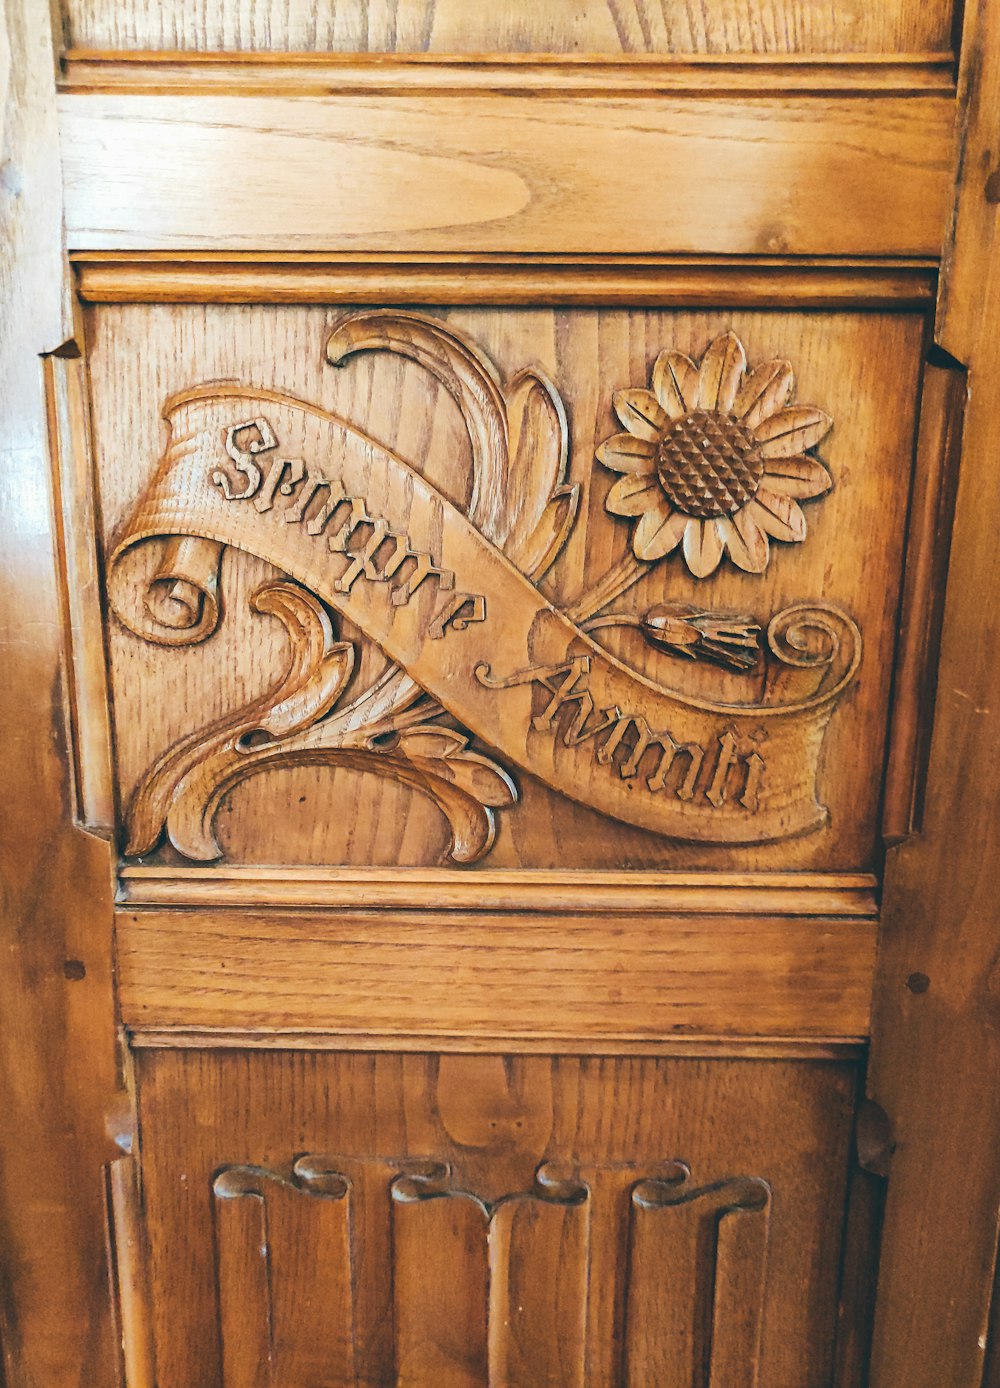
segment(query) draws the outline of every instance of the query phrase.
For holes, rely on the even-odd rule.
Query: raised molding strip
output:
[[[323,95],[364,93],[459,94],[488,91],[575,95],[642,95],[683,93],[921,95],[929,92],[954,94],[955,62],[953,53],[878,54],[795,56],[780,55],[692,56],[631,55],[619,57],[516,54],[489,57],[427,54],[373,54],[138,51],[105,51],[72,48],[63,56],[62,90],[113,93],[125,91],[206,93]]]
[[[446,913],[543,911],[549,915],[573,914],[651,916],[670,914],[712,914],[875,917],[877,878],[870,874],[768,874],[567,872],[546,870],[500,870],[469,873],[448,869],[384,869],[217,867],[203,868],[128,866],[120,870],[119,901],[129,906],[240,907],[359,909]]]
[[[651,1057],[776,1060],[829,1060],[841,1062],[863,1058],[865,1038],[781,1036],[777,1038],[697,1035],[639,1041],[610,1038],[547,1038],[540,1040],[510,1036],[462,1036],[426,1033],[373,1036],[363,1032],[272,1031],[228,1029],[195,1030],[179,1027],[160,1029],[138,1027],[127,1030],[130,1048],[184,1050],[238,1049],[457,1054],[526,1054]]]
[[[803,260],[636,256],[521,257],[470,255],[254,255],[82,252],[73,257],[80,297],[87,302],[237,303],[444,304],[567,306],[577,305],[656,306],[770,306],[775,303],[802,308],[928,308],[935,300],[937,277],[934,262],[907,260]]]

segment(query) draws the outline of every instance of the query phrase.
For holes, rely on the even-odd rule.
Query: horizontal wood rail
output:
[[[572,96],[485,92],[434,97],[408,93],[314,96],[70,91],[59,97],[67,240],[71,250],[431,251],[577,254],[582,253],[937,257],[945,235],[953,169],[954,103],[949,95],[710,95],[596,96],[581,103]]]
[[[858,1039],[867,1033],[876,923],[866,919],[711,916],[599,917],[577,914],[551,918],[513,914],[417,912],[144,909],[117,912],[117,962],[122,1021],[127,1027],[145,1029],[320,1031],[391,1037],[447,1033],[453,1037],[530,1041],[542,1052],[553,1042],[655,1042],[675,1036]]]
[[[427,909],[464,912],[541,910],[552,914],[623,913],[631,915],[678,913],[875,916],[877,879],[870,874],[653,873],[573,872],[541,870],[494,871],[457,874],[451,869],[357,869],[225,867],[193,868],[134,866],[121,869],[118,898],[128,905],[292,907],[343,909],[362,906],[398,911]]]

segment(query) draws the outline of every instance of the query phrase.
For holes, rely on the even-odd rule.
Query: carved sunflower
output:
[[[787,360],[769,360],[749,370],[740,338],[730,331],[711,342],[699,365],[678,351],[664,350],[653,365],[651,389],[633,388],[614,393],[614,410],[626,430],[602,443],[595,456],[608,468],[623,474],[613,485],[606,500],[606,510],[622,517],[639,517],[631,538],[633,554],[641,561],[653,562],[681,545],[688,568],[698,578],[715,572],[725,552],[741,570],[757,574],[765,569],[769,555],[769,537],[786,542],[802,542],[807,526],[798,501],[821,496],[832,484],[825,466],[807,452],[829,432],[833,419],[816,407],[787,405],[793,386],[793,372]]]

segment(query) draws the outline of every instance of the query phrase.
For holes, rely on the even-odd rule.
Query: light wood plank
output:
[[[579,915],[558,920],[482,913],[470,919],[422,913],[340,913],[144,910],[118,913],[117,942],[122,1019],[128,1027],[259,1028],[364,1031],[373,1035],[432,1032],[461,1036],[560,1038],[652,1039],[676,1033],[856,1038],[865,1035],[874,955],[874,923],[862,920],[699,917],[620,918],[613,925]]]
[[[336,910],[364,905],[397,910],[541,910],[551,913],[676,913],[874,916],[876,879],[872,874],[752,873],[664,873],[570,872],[558,870],[481,871],[463,876],[449,869],[351,869],[227,867],[223,865],[205,869],[126,865],[120,872],[120,900],[133,905],[316,907]]]
[[[572,101],[499,96],[446,99],[338,97],[323,99],[66,94],[60,100],[68,241],[77,250],[146,248],[442,250],[755,254],[936,255],[942,244],[949,194],[953,105],[947,98],[640,99]]]
[[[838,0],[837,5],[821,5],[803,0],[703,0],[687,4],[666,4],[661,0],[587,0],[570,6],[558,0],[508,0],[502,5],[470,4],[468,0],[396,0],[392,3],[361,3],[355,0],[151,0],[64,0],[65,28],[72,43],[91,47],[263,51],[278,49],[333,51],[479,53],[493,50],[535,52],[873,52],[949,48],[953,10],[950,0]]]

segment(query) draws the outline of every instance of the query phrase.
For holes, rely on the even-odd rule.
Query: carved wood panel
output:
[[[371,311],[140,307],[93,311],[90,322],[96,446],[104,527],[117,764],[126,856],[196,861],[569,867],[800,867],[859,870],[873,867],[922,330],[919,315],[517,310]]]
[[[158,1380],[175,1388],[282,1388],[408,1385],[417,1388],[752,1388],[828,1384],[853,1077],[850,1065],[397,1055],[139,1052],[145,1200],[153,1276],[160,1293],[154,1312]]]

